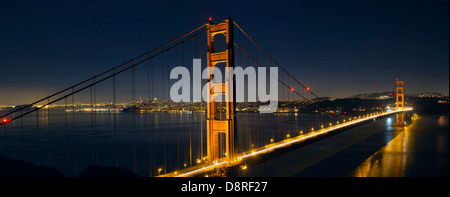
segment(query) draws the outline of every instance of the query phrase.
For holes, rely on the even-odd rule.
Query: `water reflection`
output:
[[[444,116],[440,116],[438,120],[439,127],[440,125],[442,127],[447,125],[448,123],[448,118]]]
[[[407,151],[408,137],[408,129],[406,129],[399,134],[392,140],[383,148],[378,151],[361,164],[352,174],[352,176],[359,177],[403,177],[404,175],[405,165],[408,159]]]
[[[406,126],[401,130],[394,130],[386,134],[396,134],[398,131],[398,135],[385,146],[363,162],[352,172],[351,176],[362,177],[393,177],[416,176],[442,176],[448,173],[448,127],[449,123],[448,114],[441,116],[426,116],[420,117],[415,114],[410,117],[406,116]]]

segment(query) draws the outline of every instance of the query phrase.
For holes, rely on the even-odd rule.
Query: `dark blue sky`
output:
[[[32,101],[78,82],[162,44],[204,23],[208,17],[221,20],[231,15],[252,37],[301,82],[311,87],[320,96],[338,97],[367,92],[375,92],[378,81],[378,91],[391,90],[395,79],[403,79],[407,87],[407,93],[437,92],[449,95],[449,0],[421,1],[414,0],[398,1],[365,0],[361,1],[223,1],[177,1],[12,1],[2,2],[0,8],[0,104],[18,104]]]

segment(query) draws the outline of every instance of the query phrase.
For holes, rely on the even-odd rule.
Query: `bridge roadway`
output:
[[[280,150],[291,145],[310,140],[314,139],[316,137],[331,133],[331,132],[347,128],[358,124],[362,124],[371,120],[383,117],[401,112],[399,111],[391,111],[360,118],[356,120],[349,121],[330,127],[322,129],[309,133],[278,142],[272,143],[260,148],[255,149],[251,152],[245,153],[238,155],[236,160],[231,165],[237,165],[248,159],[252,158],[254,156],[263,154],[271,152],[275,150]],[[223,167],[226,165],[226,161],[219,161],[212,165],[204,164],[202,163],[195,166],[190,167],[176,171],[160,175],[158,177],[183,177],[196,176],[203,173],[210,171],[217,168]],[[244,173],[243,176],[256,176],[252,173]],[[413,108],[405,108],[404,111],[411,111]],[[288,176],[290,174],[285,174]]]

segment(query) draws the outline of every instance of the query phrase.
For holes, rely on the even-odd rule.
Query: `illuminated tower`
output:
[[[397,114],[397,123],[399,126],[399,127],[403,126],[404,122],[404,112],[403,114],[404,104],[405,103],[404,100],[405,100],[404,93],[404,82],[399,80],[396,80],[396,110],[399,110],[403,112],[401,112]]]
[[[224,155],[228,164],[231,164],[235,158],[235,145],[234,147],[236,125],[235,122],[235,84],[234,80],[225,79],[223,84],[216,82],[213,75],[215,74],[214,70],[208,70],[208,77],[207,90],[211,90],[207,94],[207,158],[209,163],[211,164],[222,159]],[[229,67],[234,68],[234,53],[233,48],[234,44],[233,37],[233,21],[229,18],[223,22],[216,24],[208,23],[207,28],[207,43],[208,47],[207,56],[207,68],[215,68],[219,64],[225,64],[225,67]],[[226,36],[226,47],[225,51],[215,52],[215,36]],[[218,114],[222,112],[218,108],[217,98],[219,97],[223,98],[222,103],[225,102],[225,116],[223,117]],[[225,139],[225,151],[219,145],[219,139]],[[233,77],[233,75],[225,75],[229,77]],[[221,159],[220,157],[219,150],[222,155]],[[221,70],[227,72],[224,68]]]
[[[396,110],[400,110],[403,111],[404,107],[404,82],[399,80],[397,80],[396,83]]]

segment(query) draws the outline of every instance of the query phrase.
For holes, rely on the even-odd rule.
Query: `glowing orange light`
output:
[[[294,88],[290,88],[291,91],[294,92]]]
[[[308,91],[310,91],[310,88],[308,87],[305,89]]]
[[[5,118],[1,121],[3,121],[5,123],[9,120]]]

